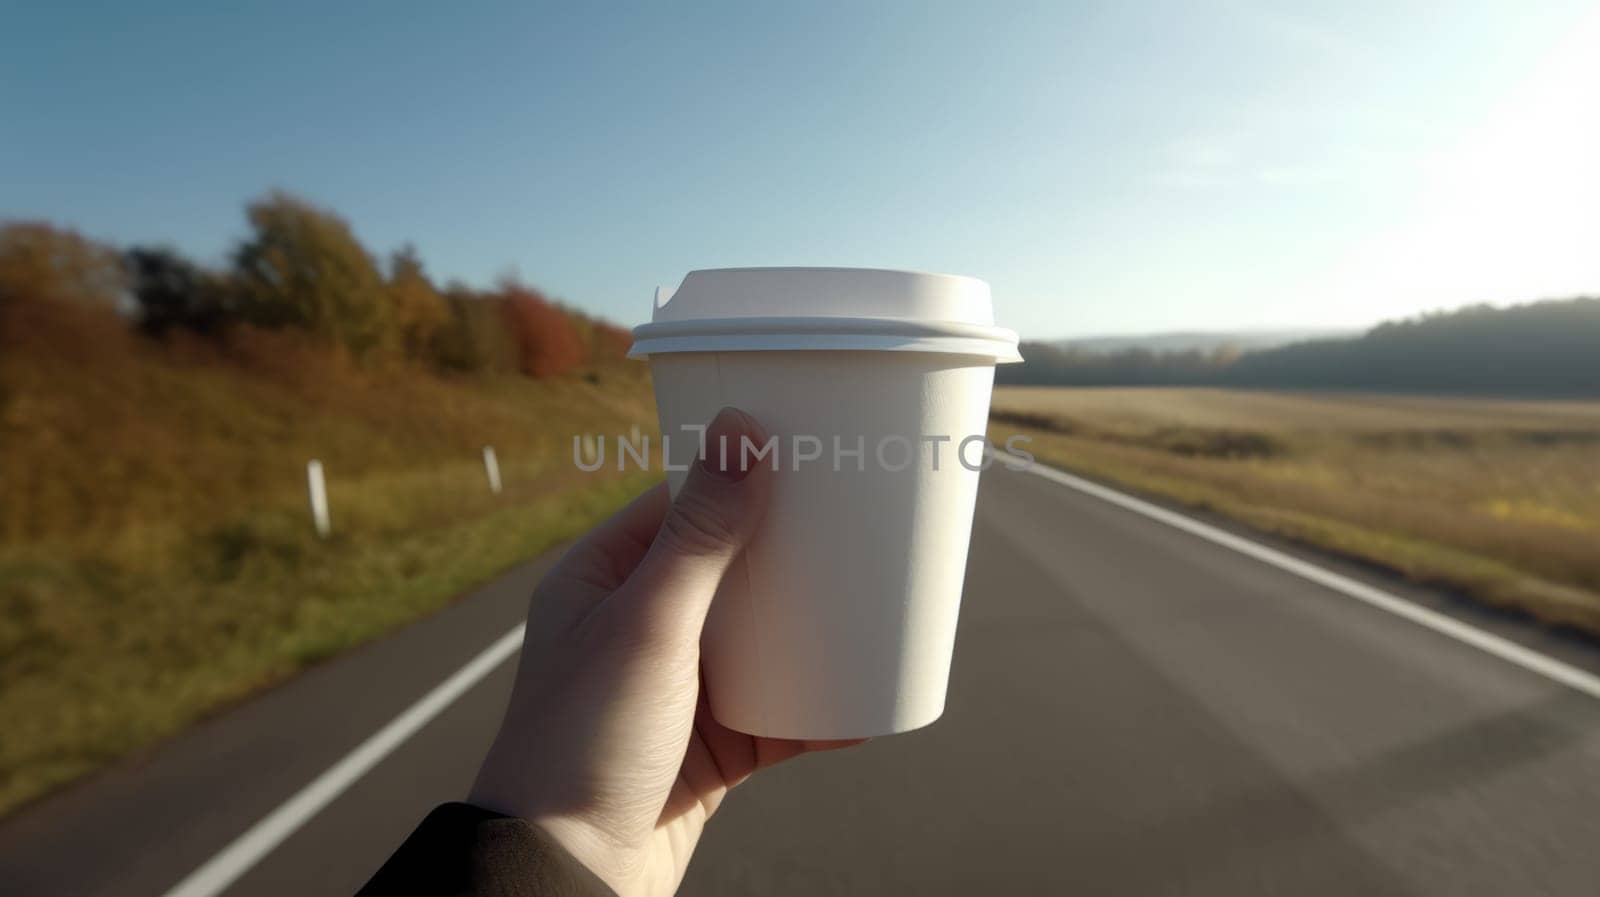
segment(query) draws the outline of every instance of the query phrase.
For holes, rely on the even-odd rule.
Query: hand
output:
[[[523,818],[541,827],[621,895],[666,895],[675,892],[707,820],[731,788],[757,770],[805,752],[859,743],[779,740],[751,736],[720,726],[708,711],[700,679],[699,640],[706,613],[722,576],[752,535],[764,512],[773,471],[756,462],[744,470],[739,439],[744,434],[759,446],[767,437],[752,417],[724,408],[706,430],[707,457],[694,464],[675,503],[663,483],[640,497],[573,547],[535,590],[511,703],[468,800],[477,805]],[[719,470],[720,440],[727,439],[727,470]]]

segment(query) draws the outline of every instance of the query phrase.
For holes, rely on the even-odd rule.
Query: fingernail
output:
[[[742,439],[747,438],[758,446],[765,441],[764,433],[757,422],[748,415],[732,407],[724,407],[708,426],[705,432],[705,452],[699,463],[707,473],[730,482],[742,481],[749,472],[746,455],[743,450]]]

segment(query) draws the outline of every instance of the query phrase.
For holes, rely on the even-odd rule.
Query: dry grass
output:
[[[1452,586],[1493,604],[1525,611],[1543,620],[1600,632],[1600,402],[1500,400],[1186,389],[1084,389],[1013,387],[996,391],[992,427],[996,436],[1025,431],[1036,438],[1030,450],[1045,461],[1236,518],[1251,525],[1385,565],[1416,581]]]
[[[260,333],[241,335],[225,352],[204,344],[161,347],[129,335],[117,320],[60,309],[6,309],[0,336],[0,721],[0,812],[176,730],[197,717],[364,639],[438,608],[464,589],[587,528],[649,482],[652,475],[585,474],[570,462],[572,433],[654,430],[649,386],[641,371],[616,369],[543,383],[516,377],[449,381],[410,369],[366,370],[288,339]],[[305,504],[305,462],[319,457],[327,469],[334,533],[326,542],[314,537]],[[506,489],[491,496],[479,454],[484,444],[497,446]]]

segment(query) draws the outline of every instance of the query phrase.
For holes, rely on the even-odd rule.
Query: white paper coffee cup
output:
[[[632,356],[650,359],[662,432],[669,437],[669,482],[675,494],[700,451],[698,432],[725,405],[747,410],[776,438],[777,473],[764,525],[721,584],[708,620],[701,647],[710,706],[718,722],[745,733],[782,738],[857,738],[908,731],[935,721],[943,711],[979,475],[985,431],[995,364],[1020,360],[1015,333],[995,327],[988,284],[968,277],[861,269],[769,268],[692,271],[671,296],[659,291],[651,323],[635,328]],[[956,456],[966,439],[965,464]]]

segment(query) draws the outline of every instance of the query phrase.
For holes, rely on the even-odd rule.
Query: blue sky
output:
[[[45,217],[119,243],[168,243],[215,262],[244,234],[242,203],[278,186],[340,211],[376,253],[414,242],[436,277],[486,284],[510,270],[572,303],[632,325],[647,316],[652,288],[700,267],[781,264],[864,265],[969,273],[992,282],[1000,320],[1034,337],[1179,329],[1351,325],[1478,301],[1511,302],[1600,290],[1600,20],[1595,3],[1366,3],[850,4],[834,7],[650,4],[631,12],[522,3],[25,4],[8,8],[0,35],[0,217]]]

